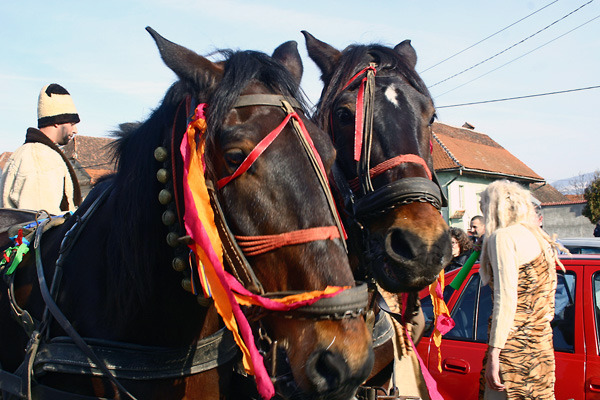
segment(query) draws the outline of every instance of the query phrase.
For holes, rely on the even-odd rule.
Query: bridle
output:
[[[357,164],[357,177],[349,181],[344,180],[343,186],[347,186],[345,203],[352,205],[351,212],[354,218],[360,220],[386,212],[398,206],[418,202],[430,203],[437,209],[447,205],[447,200],[442,191],[436,176],[429,168],[421,156],[414,154],[399,155],[389,159],[371,168],[371,148],[373,136],[373,126],[375,95],[375,78],[377,71],[376,63],[371,63],[367,67],[355,74],[341,90],[346,89],[361,77],[356,102],[355,130],[353,152],[354,160]],[[373,178],[389,170],[406,163],[411,163],[419,165],[425,170],[428,178],[418,177],[412,177],[402,178],[375,189],[372,183]],[[340,184],[341,179],[336,179],[336,184]],[[334,128],[330,125],[330,131]]]
[[[232,108],[254,106],[281,107],[286,114],[282,122],[259,142],[232,174],[217,180],[216,185],[206,182],[215,218],[215,222],[223,247],[223,255],[238,281],[255,293],[255,299],[259,299],[260,307],[249,310],[249,319],[256,320],[270,312],[276,312],[278,316],[299,319],[332,319],[357,318],[365,313],[368,305],[368,293],[366,284],[344,289],[331,297],[321,298],[308,304],[296,303],[291,309],[279,310],[271,305],[270,299],[306,294],[307,291],[266,292],[247,259],[248,256],[256,256],[285,246],[309,243],[313,241],[341,239],[345,247],[346,236],[340,220],[322,161],[302,120],[292,105],[300,109],[299,103],[293,99],[278,95],[242,95]],[[297,137],[317,176],[335,222],[332,226],[308,228],[273,235],[251,236],[233,235],[227,223],[216,192],[246,172],[258,158],[274,141],[290,122]],[[277,375],[278,352],[278,342],[271,339],[260,324],[258,328],[260,352],[269,362],[272,383],[283,378]],[[260,391],[261,384],[257,376],[257,383]]]
[[[331,193],[327,176],[322,161],[302,120],[292,106],[300,108],[299,104],[296,100],[277,95],[259,94],[261,95],[242,95],[232,107],[237,108],[252,106],[270,106],[281,107],[286,114],[284,120],[258,143],[239,166],[234,173],[217,181],[217,188],[221,189],[230,182],[245,173],[257,159],[273,142],[290,122],[297,137],[305,153],[308,157],[322,189],[335,222],[332,226],[303,229],[275,235],[253,236],[234,236],[246,256],[255,256],[287,245],[300,244],[318,240],[345,238],[345,234]],[[345,245],[345,240],[341,242]]]
[[[224,255],[237,278],[250,290],[265,297],[280,297],[282,293],[266,293],[246,257],[259,255],[285,246],[308,243],[319,240],[334,240],[340,238],[345,247],[345,234],[331,193],[327,176],[322,161],[302,120],[294,108],[302,108],[295,99],[278,95],[260,94],[258,95],[241,95],[232,108],[255,106],[279,107],[287,114],[282,122],[261,140],[231,175],[218,179],[216,183],[208,186],[216,222],[224,248]],[[274,235],[250,236],[234,235],[228,225],[218,198],[218,191],[247,171],[258,158],[273,142],[290,122],[297,137],[317,176],[336,225],[301,229]],[[364,302],[360,307],[356,307],[357,302],[351,294],[339,297],[347,299],[341,303],[349,301],[355,305],[340,313],[341,304],[334,300],[340,295],[331,298],[319,300],[310,307],[305,306],[295,309],[295,313],[307,313],[320,318],[334,318],[356,316],[364,312],[367,305],[366,292],[361,286],[345,290],[351,293],[356,292],[360,298],[364,298]],[[326,307],[321,307],[326,303],[330,304]],[[289,294],[302,292],[285,292]],[[319,309],[319,313],[314,312]]]
[[[104,376],[114,384],[119,392],[129,398],[135,399],[117,379],[161,379],[186,376],[204,371],[230,361],[235,356],[236,350],[232,338],[221,330],[183,351],[184,355],[196,352],[205,356],[194,359],[193,366],[174,370],[156,371],[156,356],[147,350],[147,346],[135,346],[123,343],[90,340],[82,338],[72,326],[55,302],[59,288],[61,265],[75,244],[84,227],[111,192],[112,186],[108,185],[85,213],[68,232],[63,240],[51,287],[46,284],[41,257],[41,236],[47,222],[41,223],[35,234],[36,270],[46,308],[41,325],[47,329],[52,316],[69,335],[67,342],[41,343],[43,335],[30,324],[23,323],[31,328],[31,340],[22,369],[23,377],[0,370],[0,375],[7,383],[0,386],[9,393],[31,397],[33,370],[35,365],[45,365],[54,372]],[[240,166],[240,172],[218,181],[217,186],[221,188],[247,170],[290,121],[318,177],[336,222],[334,226],[304,229],[281,234],[255,237],[234,236],[228,226],[217,197],[217,190],[211,182],[208,187],[215,218],[222,240],[225,256],[236,276],[246,287],[268,299],[303,293],[298,291],[266,293],[245,257],[264,253],[288,245],[306,243],[317,240],[334,240],[345,236],[329,187],[323,164],[301,119],[292,106],[300,108],[299,103],[293,99],[275,95],[246,95],[239,98],[233,108],[257,105],[281,107],[287,114],[283,122],[262,141],[249,156],[250,161]],[[367,284],[361,284],[336,294],[279,314],[286,318],[331,319],[355,318],[365,314],[368,303]],[[145,361],[143,367],[138,365],[135,370],[126,370],[127,361],[136,353],[146,351],[141,357]],[[173,363],[176,358],[189,363],[189,359],[182,359],[181,348],[167,354],[166,363]],[[270,343],[269,355],[275,368],[277,345],[276,341]],[[37,388],[65,396],[69,394],[37,384]],[[177,182],[175,163],[173,159],[173,183]],[[60,353],[48,353],[48,349],[54,349],[60,347]],[[174,239],[179,243],[187,241],[185,236]],[[180,216],[179,203],[175,206]],[[98,352],[104,352],[102,358],[98,356]],[[42,357],[36,358],[38,350]]]

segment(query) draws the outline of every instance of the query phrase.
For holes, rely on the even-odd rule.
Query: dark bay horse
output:
[[[198,287],[200,278],[188,247],[190,239],[183,230],[185,207],[182,171],[184,163],[178,150],[196,103],[206,103],[206,140],[204,158],[207,183],[215,215],[223,243],[226,268],[249,290],[265,299],[322,290],[329,286],[347,287],[338,294],[285,313],[244,306],[279,396],[296,399],[349,399],[370,372],[373,361],[370,336],[362,314],[366,304],[366,291],[356,286],[328,194],[326,176],[336,156],[328,136],[305,117],[298,89],[303,67],[294,41],[278,46],[272,57],[253,51],[223,51],[224,61],[213,62],[185,48],[166,40],[149,28],[166,65],[180,77],[167,92],[161,104],[144,123],[127,126],[117,141],[118,173],[97,185],[74,215],[60,225],[44,232],[41,225],[35,232],[33,247],[15,273],[0,281],[0,365],[4,372],[16,371],[24,380],[15,384],[7,374],[0,375],[0,387],[14,386],[21,395],[43,398],[81,398],[198,399],[251,398],[231,382],[241,355],[219,316],[213,301],[184,291],[180,285]],[[252,252],[237,239],[269,239],[273,247]],[[27,330],[9,317],[13,306]],[[85,338],[85,344],[73,346],[79,336]],[[257,147],[261,153],[247,164]],[[311,233],[323,229],[326,236]]]
[[[435,117],[435,109],[430,94],[415,69],[417,58],[415,51],[407,39],[393,48],[380,45],[351,45],[341,52],[303,30],[309,55],[321,70],[324,86],[313,120],[330,134],[337,152],[335,181],[338,189],[338,201],[342,208],[352,262],[357,279],[362,280],[374,279],[380,287],[391,293],[412,292],[415,299],[415,292],[434,282],[438,275],[451,259],[451,245],[448,227],[439,211],[445,201],[433,169],[431,125]],[[389,366],[394,357],[389,343],[376,350],[376,362],[371,378],[381,371],[390,371]],[[383,373],[384,379],[389,378],[389,374]]]

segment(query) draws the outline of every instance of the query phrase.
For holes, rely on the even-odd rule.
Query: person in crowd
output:
[[[455,227],[451,227],[450,229],[452,249],[452,255],[453,257],[449,265],[445,269],[445,273],[455,269],[460,268],[466,261],[470,255],[473,246],[473,242],[470,239],[465,231],[459,228]]]
[[[550,324],[555,312],[555,294],[557,283],[556,266],[561,264],[557,257],[557,244],[540,227],[529,192],[514,182],[501,180],[491,183],[481,196],[481,208],[485,217],[486,237],[483,244],[480,271],[482,284],[489,284],[492,290],[493,308],[489,328],[488,347],[480,380],[480,399],[554,399],[555,369],[552,328]]]
[[[81,203],[81,190],[73,167],[59,147],[66,144],[77,132],[76,125],[80,119],[72,99],[68,91],[60,85],[53,83],[43,87],[38,97],[38,129],[30,127],[26,131],[25,143],[15,151],[9,159],[0,179],[1,207],[35,210],[44,210],[53,215],[75,210]]]
[[[600,221],[598,221],[595,226],[594,232],[593,233],[594,237],[600,237]]]
[[[483,242],[485,231],[484,217],[480,215],[476,215],[471,219],[469,229],[469,233],[474,243],[481,245]]]

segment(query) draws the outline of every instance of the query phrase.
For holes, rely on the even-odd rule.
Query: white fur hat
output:
[[[49,126],[54,124],[73,123],[79,123],[80,119],[72,99],[68,91],[60,85],[54,83],[45,86],[40,92],[38,100],[38,128]]]

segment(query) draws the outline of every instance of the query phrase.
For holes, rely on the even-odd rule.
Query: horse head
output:
[[[250,292],[263,298],[277,298],[290,294],[302,296],[334,286],[349,288],[340,294],[309,306],[284,312],[251,308],[248,314],[253,321],[254,333],[260,333],[262,341],[271,344],[266,350],[272,375],[279,393],[285,397],[319,399],[345,399],[351,397],[370,371],[373,362],[369,333],[359,309],[351,304],[364,294],[356,287],[345,249],[341,226],[327,185],[327,176],[335,158],[335,150],[326,134],[305,116],[303,101],[299,96],[299,85],[303,69],[296,42],[287,42],[278,47],[271,57],[255,51],[222,52],[227,57],[222,61],[214,62],[166,39],[149,29],[167,66],[177,74],[195,102],[205,104],[206,133],[203,138],[205,170],[215,214],[224,218],[217,222],[225,250],[226,270],[238,279]],[[318,312],[320,304],[325,310]]]
[[[438,211],[445,201],[433,169],[431,125],[435,117],[435,109],[429,92],[415,70],[417,58],[415,51],[407,39],[393,48],[377,45],[351,45],[342,52],[303,31],[309,55],[321,70],[324,88],[313,119],[329,133],[337,150],[337,164],[339,171],[336,180],[347,218],[347,226],[358,253],[356,260],[365,255],[357,264],[366,265],[382,287],[391,292],[418,290],[433,282],[451,258],[451,248],[447,225]]]

